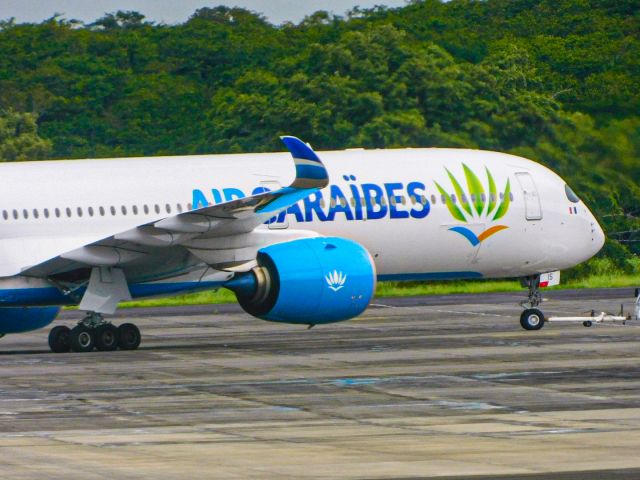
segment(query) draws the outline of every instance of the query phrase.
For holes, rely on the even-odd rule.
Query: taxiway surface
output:
[[[121,311],[115,322],[134,321],[142,328],[143,342],[139,351],[83,354],[51,354],[45,345],[48,329],[0,339],[0,478],[42,478],[122,479],[219,478],[230,479],[401,478],[462,477],[510,479],[638,479],[640,470],[640,325],[599,325],[588,329],[576,324],[552,324],[537,332],[522,331],[517,321],[520,309],[513,294],[415,299],[380,299],[359,319],[312,329],[264,322],[244,314],[235,306]],[[618,311],[620,303],[632,301],[632,289],[574,293],[553,293],[543,307],[548,315],[574,314],[592,309]],[[67,311],[60,322],[71,326],[80,313]]]

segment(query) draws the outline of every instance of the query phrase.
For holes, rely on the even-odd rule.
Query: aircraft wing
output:
[[[88,267],[126,266],[135,263],[145,263],[145,259],[161,256],[164,248],[180,246],[195,251],[216,249],[215,245],[233,249],[234,241],[220,242],[219,238],[236,238],[250,232],[280,212],[328,184],[328,174],[323,164],[311,147],[295,137],[285,136],[282,140],[293,156],[297,176],[291,185],[274,191],[268,191],[247,197],[196,209],[144,224],[68,251],[62,251],[57,255],[42,262],[22,268],[21,275],[44,277]],[[239,266],[231,262],[220,261],[219,268]]]

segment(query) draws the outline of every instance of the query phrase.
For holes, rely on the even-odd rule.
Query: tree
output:
[[[8,161],[39,160],[47,157],[51,153],[52,147],[52,143],[48,140],[43,139],[38,136],[37,130],[36,115],[29,113],[22,113],[11,110],[0,111],[0,160]]]
[[[149,23],[144,21],[145,17],[143,14],[133,11],[122,11],[120,10],[115,13],[109,13],[92,24],[91,27],[100,27],[107,30],[116,29],[126,29],[137,28]]]

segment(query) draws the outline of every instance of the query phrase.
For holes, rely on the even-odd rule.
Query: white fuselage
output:
[[[330,186],[296,205],[261,229],[286,231],[303,230],[352,239],[365,246],[374,259],[379,279],[493,278],[521,276],[569,268],[593,256],[603,246],[604,234],[585,204],[568,199],[564,180],[548,169],[524,158],[493,152],[450,149],[401,149],[397,150],[357,150],[318,152],[329,173]],[[294,177],[290,154],[286,153],[250,154],[13,163],[0,164],[3,188],[0,192],[0,302],[11,303],[10,295],[1,298],[2,291],[51,287],[48,278],[20,275],[25,269],[98,240],[183,211],[251,194],[260,186],[272,189],[288,185]],[[212,271],[196,256],[168,249],[166,261],[137,271],[135,263],[124,267],[131,282],[180,284],[167,293],[206,287],[229,278],[228,272]],[[509,181],[511,201],[497,219],[496,214]],[[455,218],[436,182],[448,195],[464,218]],[[482,190],[474,190],[465,174],[463,163],[479,182]],[[452,179],[456,179],[464,194],[461,199]],[[136,296],[160,293],[142,289]],[[384,191],[383,200],[374,194]],[[491,194],[491,183],[495,185],[495,195]]]

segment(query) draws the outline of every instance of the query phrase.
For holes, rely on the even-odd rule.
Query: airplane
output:
[[[596,254],[604,244],[604,233],[590,210],[558,175],[538,163],[509,154],[467,149],[421,148],[327,151],[318,153],[294,136],[281,137],[289,152],[8,163],[0,164],[3,187],[0,196],[0,334],[18,333],[42,328],[53,322],[62,306],[75,305],[87,315],[74,327],[54,326],[48,337],[52,352],[134,350],[141,344],[140,330],[132,323],[115,326],[104,317],[114,313],[120,301],[227,287],[234,292],[240,305],[247,313],[264,320],[311,326],[358,317],[372,301],[377,281],[468,279],[520,277],[529,288],[529,298],[519,324],[529,331],[544,326],[539,292],[541,275],[575,266]]]

